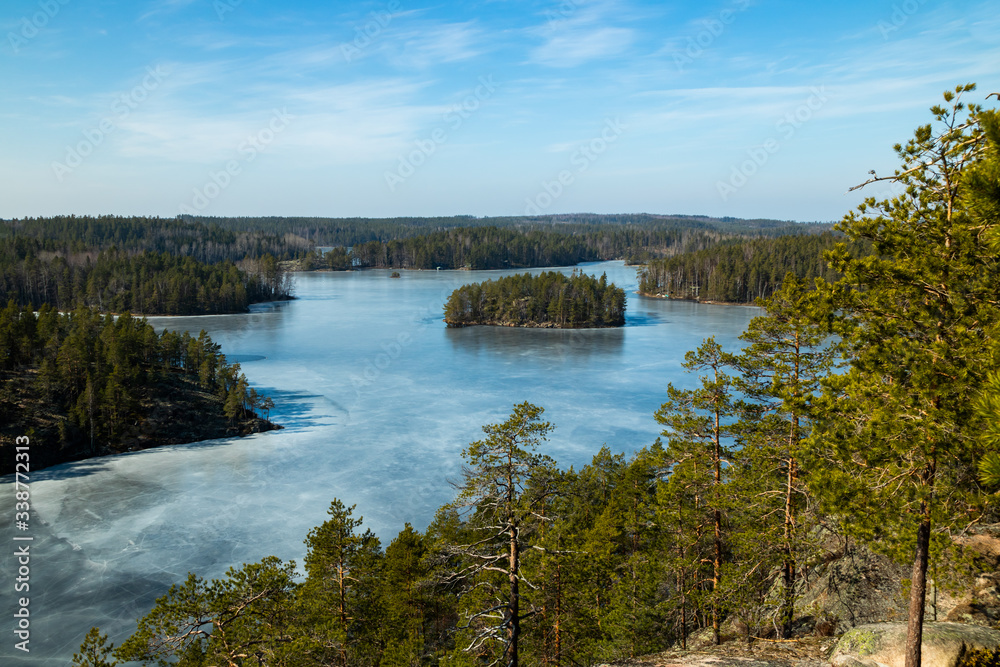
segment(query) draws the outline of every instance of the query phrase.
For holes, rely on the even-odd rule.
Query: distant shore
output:
[[[672,297],[668,295],[658,294],[654,294],[640,291],[636,291],[635,294],[646,297],[663,300],[682,301],[700,304],[713,305],[741,306],[752,307],[760,307],[753,303],[716,301],[714,300],[704,300],[676,297]]]

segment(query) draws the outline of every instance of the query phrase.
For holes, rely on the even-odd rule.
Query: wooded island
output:
[[[595,328],[624,326],[625,292],[608,281],[605,273],[600,279],[576,272],[570,277],[558,272],[549,271],[537,275],[519,274],[462,286],[454,291],[445,305],[445,320],[450,328],[474,325],[488,325],[553,328]]]

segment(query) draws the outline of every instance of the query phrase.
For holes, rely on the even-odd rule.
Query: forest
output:
[[[726,284],[724,275],[713,279],[721,255],[737,257],[743,247],[756,253],[755,269],[769,275],[768,290],[784,274],[783,258],[752,250],[790,239],[802,264],[820,265],[819,251],[828,246],[813,239],[830,225],[761,220],[714,219],[701,216],[579,215],[533,218],[405,218],[389,220],[274,218],[202,218],[90,217],[64,216],[0,221],[0,304],[10,300],[37,308],[45,302],[63,312],[87,305],[104,312],[129,312],[150,315],[193,315],[246,312],[250,304],[291,298],[289,268],[347,270],[370,268],[417,269],[508,269],[572,265],[586,261],[622,259],[635,263],[673,257],[673,263],[655,262],[646,273],[653,280],[676,275],[670,294],[688,293],[704,279]],[[760,290],[741,288],[740,301],[761,295]],[[664,289],[650,283],[650,293]]]
[[[640,272],[640,293],[651,296],[729,303],[754,303],[757,299],[769,297],[779,288],[786,274],[790,272],[798,278],[810,281],[819,277],[831,282],[837,279],[837,273],[824,258],[824,253],[843,240],[842,235],[826,232],[819,234],[786,236],[725,241],[710,247],[667,258],[650,260]],[[863,244],[850,244],[856,255],[862,252]]]
[[[46,303],[62,312],[88,306],[106,312],[130,312],[151,315],[191,315],[246,312],[252,303],[290,298],[291,282],[278,261],[307,254],[307,243],[256,234],[238,234],[210,226],[156,218],[84,218],[68,217],[7,221],[0,224],[0,304],[12,299],[18,304],[37,308]]]
[[[12,299],[0,312],[0,448],[3,464],[0,475],[14,472],[14,437],[26,434],[38,443],[33,449],[32,463],[36,469],[69,460],[148,447],[165,442],[188,441],[239,433],[247,428],[266,431],[274,426],[257,418],[255,410],[267,411],[273,403],[250,387],[238,364],[230,364],[203,330],[198,337],[166,331],[158,335],[149,323],[126,314],[115,318],[84,307],[63,315],[45,303],[34,313],[31,306],[18,307]],[[213,421],[222,422],[220,432],[212,433]],[[195,433],[186,441],[183,436],[185,426]]]
[[[764,232],[750,229],[721,232],[702,225],[697,227],[651,224],[646,226],[572,225],[544,228],[482,225],[473,227],[457,227],[399,239],[360,243],[350,248],[335,247],[321,257],[307,259],[304,267],[340,270],[362,268],[449,269],[467,268],[477,270],[565,266],[587,261],[623,259],[632,263],[639,263],[655,258],[695,252],[740,239],[760,238]],[[807,234],[819,232],[817,228],[809,226],[784,226],[768,230],[764,238],[779,234]]]
[[[528,273],[507,276],[479,283],[467,284],[453,291],[444,307],[445,321],[449,327],[489,324],[495,325],[570,328],[623,326],[626,300],[624,291],[608,281],[605,273],[600,279],[575,271],[570,278],[561,273],[549,271],[534,276]]]
[[[306,240],[316,246],[341,247],[348,248],[374,241],[385,242],[449,231],[458,228],[492,227],[509,230],[554,232],[579,236],[598,230],[643,230],[656,232],[686,230],[710,232],[722,235],[742,235],[767,236],[791,233],[801,233],[804,229],[818,231],[828,230],[833,225],[825,223],[796,223],[789,221],[758,219],[716,218],[697,215],[605,214],[560,214],[537,216],[497,217],[453,216],[447,217],[351,218],[289,217],[196,217],[182,216],[182,221],[209,225],[240,234],[262,234],[283,238],[290,236]]]
[[[73,660],[75,665],[113,665],[118,660],[185,665],[592,665],[686,644],[696,635],[710,641],[787,639],[846,619],[818,617],[799,604],[807,576],[834,554],[831,538],[857,541],[910,568],[905,667],[919,667],[929,579],[962,578],[974,564],[959,538],[999,519],[1000,363],[996,342],[1000,319],[1000,115],[961,100],[975,88],[970,84],[950,92],[909,142],[896,146],[902,165],[891,179],[906,185],[905,194],[887,202],[870,198],[836,226],[846,239],[824,253],[837,278],[807,281],[788,273],[742,336],[742,350],[726,351],[710,337],[684,357],[694,388],[669,387],[654,419],[663,427],[661,438],[627,457],[602,449],[580,470],[562,468],[544,452],[551,429],[541,406],[521,403],[463,450],[463,474],[454,497],[421,533],[406,524],[386,547],[340,498],[331,500],[329,519],[306,535],[304,573],[275,558],[233,567],[223,579],[206,581],[194,574],[172,587],[138,623],[138,631],[116,648],[94,627]],[[871,246],[865,257],[852,252],[854,242]]]

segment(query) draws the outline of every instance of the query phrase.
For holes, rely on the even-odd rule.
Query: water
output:
[[[392,280],[387,270],[296,275],[296,300],[241,315],[149,319],[156,328],[208,332],[231,360],[239,361],[254,386],[274,399],[272,418],[285,429],[247,437],[181,445],[57,466],[31,475],[31,529],[18,535],[31,535],[30,593],[31,623],[30,654],[15,650],[9,625],[0,636],[0,665],[67,664],[90,626],[98,625],[119,644],[159,596],[191,570],[206,578],[222,576],[228,567],[272,555],[301,562],[307,530],[323,522],[332,497],[353,505],[386,546],[407,521],[422,530],[454,492],[448,481],[460,478],[462,448],[482,435],[481,425],[505,419],[514,404],[526,400],[546,408],[544,417],[555,425],[546,452],[565,467],[585,465],[604,443],[614,451],[631,452],[653,442],[660,430],[652,415],[665,399],[667,383],[691,387],[696,380],[681,370],[684,354],[710,335],[730,350],[757,309],[648,299],[636,296],[636,271],[616,261],[583,266],[588,273],[603,273],[629,293],[626,327],[620,329],[562,330],[479,327],[447,329],[441,319],[443,303],[454,287],[504,274],[500,272],[439,271],[407,272]],[[3,551],[0,608],[5,615],[16,610],[13,510],[13,485],[8,475],[0,484],[10,520],[0,529]]]

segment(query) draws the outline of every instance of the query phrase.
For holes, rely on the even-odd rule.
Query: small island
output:
[[[550,271],[536,275],[518,274],[462,286],[453,292],[444,307],[445,321],[449,327],[480,325],[556,328],[598,328],[624,326],[625,291],[608,282],[605,273],[599,279],[575,271],[571,277],[558,272]]]

